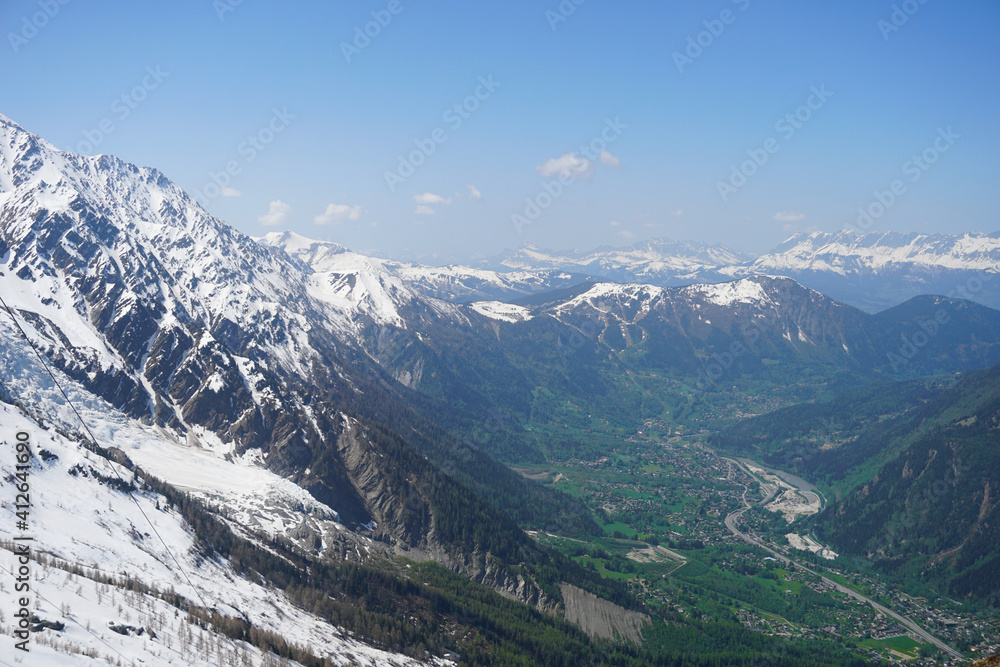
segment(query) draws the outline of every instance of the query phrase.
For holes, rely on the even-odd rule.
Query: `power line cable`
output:
[[[61,384],[56,377],[48,363],[35,344],[27,334],[17,319],[13,311],[0,296],[0,303],[9,315],[15,326],[34,352],[37,357],[81,424],[94,447],[101,449],[97,439]],[[202,604],[203,608],[210,609],[202,595],[200,589],[195,587],[187,573],[166,543],[132,492],[128,492],[128,494],[165,550],[168,555],[175,564],[177,569],[192,589]],[[123,484],[123,488],[127,488],[129,483],[123,478],[114,465],[108,460],[110,469]]]

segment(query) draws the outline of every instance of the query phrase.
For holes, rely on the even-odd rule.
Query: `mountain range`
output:
[[[771,251],[756,257],[719,245],[659,239],[644,241],[627,248],[602,247],[588,252],[556,252],[525,245],[484,262],[484,266],[500,270],[536,271],[558,269],[595,276],[614,282],[634,282],[673,286],[704,282],[721,282],[753,275],[786,276],[838,300],[874,312],[896,305],[914,296],[929,294],[966,298],[994,308],[1000,307],[1000,291],[995,282],[1000,266],[1000,232],[954,235],[885,232],[860,233],[847,230],[837,233],[813,232],[793,235]]]
[[[621,656],[566,621],[580,600],[614,621],[612,636],[629,636],[648,621],[649,608],[628,588],[533,540],[526,529],[585,538],[602,532],[580,498],[525,478],[514,467],[589,454],[578,436],[538,437],[536,425],[584,432],[595,419],[629,434],[655,418],[695,430],[808,400],[825,400],[869,384],[977,371],[1000,362],[1000,312],[976,302],[993,298],[987,282],[996,265],[996,236],[825,239],[815,235],[786,243],[780,253],[755,259],[708,245],[652,242],[636,248],[560,257],[525,248],[492,267],[430,267],[369,257],[287,232],[251,239],[208,213],[161,173],[107,156],[86,157],[63,152],[0,115],[0,293],[9,309],[2,319],[0,401],[4,431],[37,433],[33,473],[50,494],[38,506],[39,550],[61,563],[84,563],[93,577],[156,571],[132,586],[147,598],[130,611],[171,599],[218,642],[240,639],[262,654],[283,635],[296,644],[300,663],[345,658],[356,644],[364,660],[448,664],[458,653],[472,665],[517,655],[505,664],[574,664],[588,657],[618,664],[648,664],[642,655]],[[796,255],[796,271],[865,282],[877,275],[891,280],[878,292],[895,305],[875,315],[766,268]],[[899,299],[947,267],[973,293]],[[82,583],[79,594],[46,588],[99,616],[103,608]],[[170,543],[197,584],[170,566]],[[55,494],[63,482],[79,502],[76,511]],[[233,581],[238,600],[205,579]],[[15,475],[12,450],[2,465],[8,481]],[[159,627],[181,643],[183,625]],[[310,631],[285,631],[299,614]],[[330,646],[325,655],[310,655],[303,645]],[[281,598],[269,623],[268,594]],[[837,263],[831,256],[868,258]],[[155,541],[158,524],[169,538]]]

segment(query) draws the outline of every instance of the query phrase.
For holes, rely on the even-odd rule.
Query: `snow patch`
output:
[[[686,288],[687,295],[700,296],[710,303],[722,306],[730,306],[736,304],[744,304],[765,303],[771,301],[762,285],[757,281],[750,279],[744,279],[733,282],[710,285],[696,285]]]
[[[529,321],[532,319],[531,311],[525,307],[496,301],[475,302],[469,305],[474,311],[488,318],[509,323],[513,323]]]

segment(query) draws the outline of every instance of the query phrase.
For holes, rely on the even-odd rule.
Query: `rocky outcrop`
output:
[[[493,589],[506,598],[529,605],[545,613],[556,614],[560,609],[560,603],[545,594],[534,581],[527,579],[521,574],[514,575],[500,563],[492,563],[487,559],[486,567],[482,571],[471,577],[475,581]]]

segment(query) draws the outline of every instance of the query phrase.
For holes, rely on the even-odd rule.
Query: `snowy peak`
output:
[[[593,274],[624,282],[655,282],[666,285],[669,281],[692,277],[700,272],[712,271],[745,261],[748,257],[723,246],[694,242],[678,242],[667,239],[650,239],[625,248],[602,247],[588,252],[575,251],[561,252],[542,250],[527,244],[502,256],[497,260],[498,268],[513,269],[560,269]]]
[[[957,236],[891,232],[859,234],[846,230],[836,234],[818,232],[793,236],[769,253],[757,259],[749,268],[753,271],[795,270],[802,271],[824,271],[847,275],[910,267],[915,269],[974,270],[1000,270],[1000,232],[989,234],[976,233]]]
[[[345,247],[335,243],[311,239],[290,231],[284,232],[273,232],[254,240],[263,245],[282,249],[292,258],[300,262],[308,272],[324,272],[328,266],[336,266],[337,262],[336,257],[349,251]]]
[[[528,295],[537,294],[573,286],[589,280],[587,276],[558,269],[497,271],[493,270],[452,265],[440,267],[425,266],[411,263],[387,262],[387,266],[415,289],[426,295],[454,302],[468,302],[476,300],[509,300]]]
[[[206,212],[157,170],[140,168],[109,156],[83,157],[59,150],[10,123],[3,125],[0,152],[4,156],[0,179],[11,186],[0,195],[0,291],[20,313],[33,337],[62,370],[134,418],[146,418],[183,434],[201,427],[242,446],[267,441],[260,425],[270,423],[262,397],[273,396],[277,373],[306,376],[317,353],[310,332],[318,324],[326,331],[347,331],[351,324],[309,297],[308,276],[283,254],[273,253]]]
[[[697,285],[685,289],[686,294],[700,297],[708,303],[720,306],[730,306],[734,304],[756,304],[768,302],[772,299],[759,281],[751,279],[745,279],[728,283]]]
[[[498,269],[529,271],[556,267],[621,283],[644,283],[668,287],[695,284],[710,284],[759,275],[782,275],[844,302],[872,312],[895,306],[923,293],[959,296],[1000,309],[1000,290],[985,288],[1000,272],[1000,232],[956,235],[883,232],[862,234],[847,230],[836,233],[817,232],[793,235],[766,254],[755,258],[720,246],[653,238],[626,248],[601,247],[590,252],[556,252],[525,245],[497,259]]]
[[[665,305],[675,308],[698,309],[704,306],[712,306],[734,312],[742,308],[755,311],[785,308],[791,302],[807,299],[826,300],[824,296],[788,278],[764,276],[755,276],[730,282],[711,284],[698,284],[680,288],[666,288],[653,285],[634,284],[598,283],[576,296],[554,307],[557,312],[577,311],[584,306],[603,312],[619,309],[647,311]]]
[[[638,284],[597,283],[585,292],[567,301],[558,307],[559,310],[570,310],[582,305],[588,305],[598,310],[602,310],[610,303],[620,304],[639,303],[649,304],[663,295],[664,289],[657,286]]]
[[[365,319],[406,329],[408,324],[403,312],[417,301],[423,300],[430,309],[443,314],[455,313],[455,309],[434,299],[419,295],[392,267],[392,263],[353,252],[339,244],[307,238],[292,232],[270,233],[256,241],[262,245],[282,250],[308,273],[308,292],[313,299],[349,319],[356,320]]]
[[[532,269],[559,268],[606,276],[622,282],[645,282],[667,285],[676,280],[692,282],[717,282],[718,275],[734,277],[795,271],[816,271],[847,275],[892,268],[1000,271],[1000,232],[990,234],[972,233],[958,236],[892,232],[859,234],[849,229],[835,234],[820,232],[793,235],[771,251],[757,258],[721,246],[695,242],[677,242],[666,239],[651,239],[626,248],[602,247],[590,252],[541,250],[527,244],[501,257],[499,263],[503,268]]]
[[[838,300],[875,312],[900,304],[916,296],[930,294],[945,295],[968,299],[995,308],[1000,308],[1000,290],[996,289],[1000,274],[1000,232],[953,235],[886,232],[859,234],[850,230],[834,234],[818,232],[793,236],[769,253],[748,264],[726,269],[725,273],[734,277],[759,273],[778,274],[791,277]]]
[[[381,534],[411,545],[428,538],[429,525],[403,520],[391,510],[400,504],[401,488],[365,490],[352,479],[393,464],[390,457],[377,455],[375,439],[357,427],[348,437],[331,405],[378,392],[388,401],[397,400],[388,385],[371,388],[380,342],[400,333],[383,324],[405,329],[438,319],[449,325],[468,322],[455,306],[420,297],[378,261],[289,234],[282,239],[294,252],[312,250],[325,272],[317,272],[283,252],[256,242],[208,214],[162,175],[109,157],[85,158],[58,151],[19,128],[5,128],[5,176],[12,186],[0,203],[0,290],[29,334],[55,368],[132,419],[141,420],[176,437],[235,458],[257,453],[270,469],[306,490],[353,527],[377,523]],[[350,462],[322,460],[342,440],[357,449]]]
[[[586,277],[557,270],[503,272],[459,266],[432,267],[414,263],[380,259],[356,253],[336,243],[310,239],[292,232],[270,233],[257,240],[260,244],[284,251],[310,275],[310,292],[314,298],[344,313],[367,317],[376,322],[412,329],[414,312],[428,310],[453,320],[460,317],[452,303],[497,302],[571,286],[584,281]],[[473,310],[484,316],[505,321],[520,321],[517,308],[482,305]]]
[[[295,290],[298,279],[291,267],[276,261],[248,238],[207,213],[159,171],[132,165],[110,156],[85,157],[60,151],[15,125],[6,124],[0,147],[4,159],[0,178],[8,187],[0,196],[0,237],[8,246],[20,250],[14,264],[31,263],[44,274],[93,275],[96,269],[113,276],[114,283],[160,312],[185,311],[179,319],[201,319],[208,323],[227,318],[244,325],[254,314],[230,307],[234,302],[289,303],[288,295]]]

